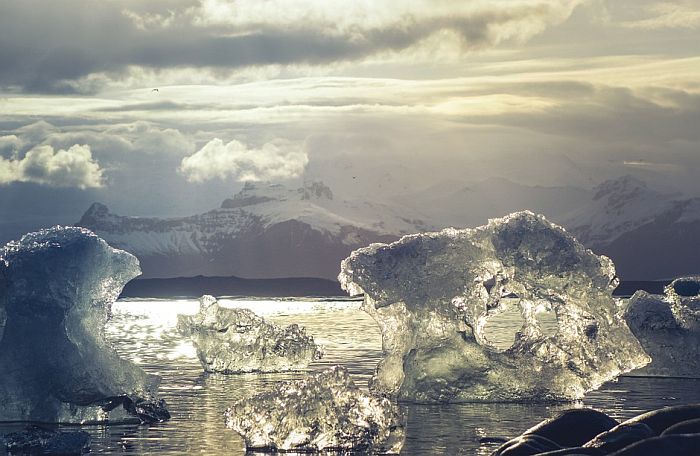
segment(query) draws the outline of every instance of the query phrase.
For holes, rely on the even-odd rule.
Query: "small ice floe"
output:
[[[665,288],[665,295],[655,295],[639,290],[631,297],[625,312],[625,318],[631,330],[640,341],[644,349],[652,359],[651,363],[644,368],[634,371],[633,375],[670,376],[700,378],[700,277],[683,277],[675,280]]]
[[[382,333],[384,355],[370,384],[371,391],[406,401],[427,402],[524,401],[573,400],[626,372],[644,366],[649,359],[621,316],[621,309],[611,294],[617,284],[613,262],[588,250],[562,228],[551,223],[541,216],[525,211],[489,221],[488,225],[473,229],[446,229],[439,232],[411,235],[391,244],[374,244],[353,252],[342,264],[339,279],[343,288],[352,295],[364,294],[363,309],[377,321]],[[511,328],[511,346],[505,347],[493,343],[487,330],[492,317],[517,308],[522,325]]]
[[[11,242],[0,249],[0,372],[0,421],[31,421],[49,423],[121,422],[126,421],[161,421],[169,418],[165,405],[154,396],[160,378],[148,374],[132,363],[119,357],[104,337],[104,325],[110,317],[112,304],[128,281],[140,274],[139,262],[133,255],[110,247],[106,242],[88,230],[74,227],[56,227],[25,235],[19,242]]]
[[[205,371],[229,374],[253,372],[276,372],[305,369],[312,361],[322,358],[322,349],[316,345],[312,336],[306,334],[305,329],[295,324],[285,327],[281,327],[268,322],[248,309],[221,307],[213,296],[200,297],[200,311],[193,316],[183,315],[178,316],[178,328],[181,333],[190,337],[194,343],[198,356]]]
[[[225,412],[226,426],[243,435],[248,451],[293,452],[338,452],[345,454],[349,452],[398,454],[402,448],[405,436],[404,429],[397,406],[388,399],[371,396],[358,389],[350,378],[346,369],[337,366],[301,380],[283,383],[273,391],[257,395],[237,403]]]

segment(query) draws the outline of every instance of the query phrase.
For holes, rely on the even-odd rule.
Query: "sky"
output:
[[[76,221],[93,201],[101,201],[120,214],[169,216],[199,213],[217,206],[251,180],[297,184],[304,180],[323,180],[338,193],[356,197],[384,198],[445,184],[459,186],[496,176],[527,185],[592,187],[609,178],[631,174],[665,190],[700,196],[700,0],[353,0],[151,0],[0,0],[0,230],[20,230],[33,223]]]

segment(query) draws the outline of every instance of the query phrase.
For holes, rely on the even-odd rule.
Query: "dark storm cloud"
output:
[[[58,2],[29,0],[20,2],[1,2],[0,10],[0,86],[21,91],[54,93],[87,92],[99,89],[102,78],[119,79],[133,66],[153,69],[186,68],[191,67],[230,70],[244,67],[265,65],[322,64],[363,58],[383,51],[400,51],[410,47],[439,31],[448,30],[460,35],[463,48],[477,48],[496,43],[502,39],[498,29],[523,21],[522,29],[529,29],[529,21],[539,22],[552,15],[553,6],[546,2],[500,8],[476,10],[470,14],[397,18],[395,22],[371,27],[356,26],[338,30],[330,24],[313,22],[280,24],[250,23],[234,26],[204,24],[195,20],[191,1],[172,4],[157,2],[147,11],[137,2],[98,2],[86,0],[70,0]],[[143,24],[133,18],[133,7],[141,8],[138,14],[150,14],[157,19],[151,24]],[[521,34],[512,31],[508,36]]]

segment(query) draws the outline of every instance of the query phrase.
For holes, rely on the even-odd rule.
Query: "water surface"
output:
[[[147,426],[124,425],[84,427],[93,436],[92,452],[100,454],[160,454],[165,455],[206,454],[244,455],[244,443],[238,435],[224,427],[222,414],[229,404],[254,394],[272,389],[280,381],[304,377],[305,373],[229,375],[204,374],[191,343],[174,331],[178,313],[193,314],[198,310],[197,300],[121,300],[114,305],[113,316],[106,329],[107,335],[122,356],[136,362],[147,371],[162,376],[160,394],[168,403],[172,418],[169,422]],[[512,437],[539,421],[573,404],[451,404],[447,405],[401,405],[407,420],[407,439],[403,455],[488,455],[498,444],[479,443],[483,437]],[[318,371],[336,363],[346,366],[357,384],[364,388],[381,355],[381,340],[379,331],[372,319],[359,309],[359,301],[245,300],[221,300],[222,305],[246,307],[279,324],[299,323],[326,348],[326,357],[310,366],[310,371]],[[592,406],[619,419],[625,419],[651,409],[690,402],[700,402],[700,380],[623,377],[619,381],[609,383],[574,406]],[[503,320],[502,340],[509,340],[512,331]],[[2,425],[0,432],[14,431],[13,425]],[[496,339],[500,331],[489,328]]]

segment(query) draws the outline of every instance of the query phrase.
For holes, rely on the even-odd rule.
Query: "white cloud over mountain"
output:
[[[179,171],[191,182],[200,182],[212,179],[219,179],[224,180],[231,176],[240,181],[270,181],[300,177],[309,161],[306,153],[300,146],[284,141],[268,142],[257,148],[250,148],[244,144],[235,140],[225,143],[216,137],[195,153],[183,159]]]

